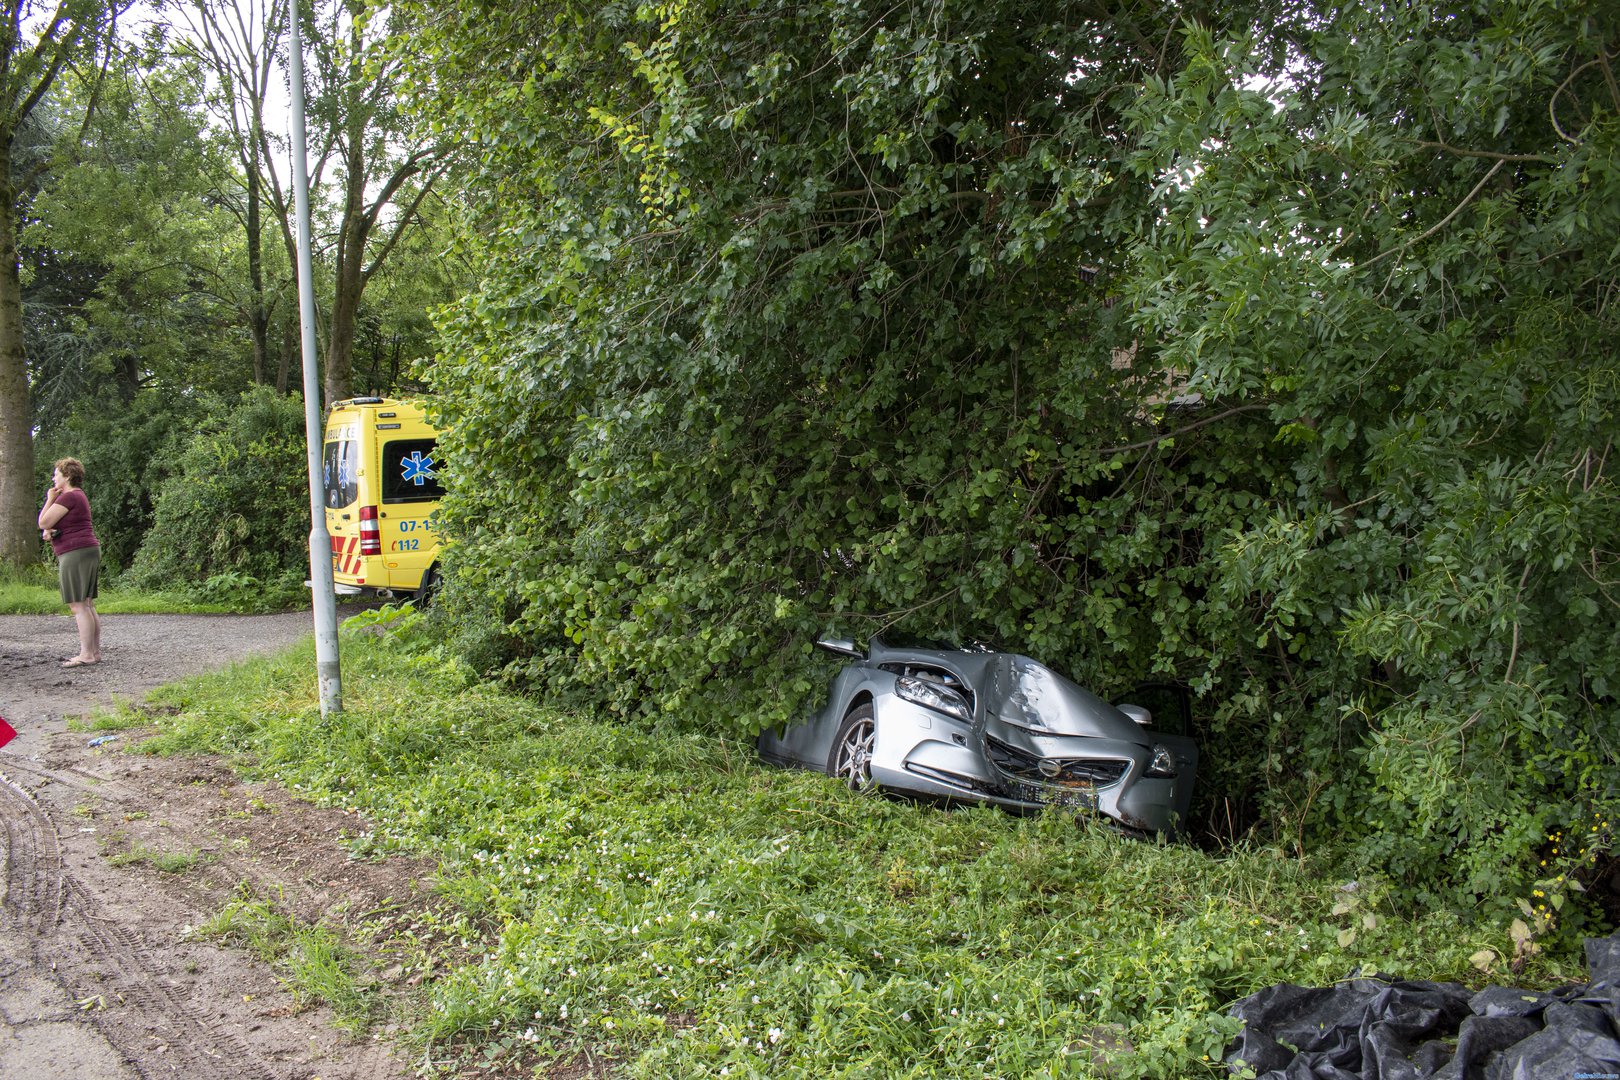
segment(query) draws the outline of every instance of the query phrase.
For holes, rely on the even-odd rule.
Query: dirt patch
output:
[[[78,648],[73,623],[67,616],[0,616],[0,713],[20,734],[0,755],[0,818],[5,872],[0,881],[0,1075],[43,1080],[118,1080],[165,1077],[210,1080],[391,1080],[416,1074],[391,1048],[386,1020],[357,1038],[335,1028],[331,1010],[295,1002],[269,968],[242,950],[214,945],[190,933],[238,895],[265,897],[308,922],[338,914],[353,925],[382,926],[428,904],[429,866],[406,860],[352,860],[341,836],[366,829],[357,816],[300,802],[272,785],[246,784],[213,759],[157,759],[122,753],[123,740],[91,746],[92,736],[68,730],[68,719],[120,698],[138,700],[158,685],[253,654],[277,650],[311,633],[311,615],[303,612],[274,616],[114,616],[104,618],[105,657],[100,665],[64,671],[59,662]],[[409,994],[401,967],[377,952],[369,979],[387,995]]]

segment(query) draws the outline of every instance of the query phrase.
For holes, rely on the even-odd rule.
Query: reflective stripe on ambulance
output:
[[[358,537],[345,537],[338,535],[331,535],[331,542],[334,572],[344,574],[356,574],[361,568],[361,562],[356,552],[359,541]]]

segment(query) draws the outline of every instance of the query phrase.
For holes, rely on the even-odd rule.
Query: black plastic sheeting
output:
[[[1543,993],[1495,986],[1474,993],[1457,983],[1354,978],[1331,988],[1306,988],[1281,983],[1237,1002],[1228,1012],[1246,1023],[1223,1059],[1234,1074],[1247,1065],[1263,1080],[1620,1080],[1620,932],[1608,938],[1585,940],[1590,983]]]

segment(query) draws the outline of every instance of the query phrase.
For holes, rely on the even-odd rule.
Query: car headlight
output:
[[[944,685],[908,676],[897,678],[895,685],[896,695],[903,699],[926,707],[967,723],[971,723],[972,715],[966,699],[956,691]]]
[[[1174,778],[1178,774],[1175,760],[1168,748],[1162,745],[1154,745],[1149,765],[1145,773],[1146,777],[1163,778]]]

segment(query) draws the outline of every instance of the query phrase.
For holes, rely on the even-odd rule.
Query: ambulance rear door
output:
[[[444,493],[440,478],[440,459],[436,438],[425,424],[404,423],[389,431],[379,424],[381,505],[379,515],[381,552],[390,585],[395,589],[414,590],[422,583],[423,575],[437,557],[437,536],[429,530],[430,519]]]
[[[361,571],[358,516],[363,449],[360,433],[360,418],[357,410],[338,410],[329,418],[323,443],[323,483],[327,530],[331,539],[334,575],[340,584],[354,584]]]

